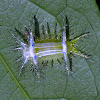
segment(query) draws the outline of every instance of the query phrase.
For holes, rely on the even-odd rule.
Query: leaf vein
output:
[[[12,77],[15,81],[21,90],[27,98],[29,100],[30,100],[30,98],[28,94],[26,92],[18,81],[9,67],[2,56],[1,54],[0,57],[1,61],[2,61],[9,72]]]

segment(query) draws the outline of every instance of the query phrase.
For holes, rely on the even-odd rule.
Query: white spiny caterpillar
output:
[[[72,60],[70,55],[73,53],[80,56],[87,58],[88,58],[87,56],[83,54],[74,47],[74,45],[78,39],[79,40],[82,37],[86,36],[88,34],[83,34],[80,36],[72,40],[69,39],[69,30],[68,21],[66,18],[67,22],[66,24],[68,25],[65,27],[67,30],[68,31],[63,30],[62,32],[61,30],[61,37],[59,41],[56,41],[56,39],[54,40],[52,39],[36,42],[37,37],[38,38],[40,38],[40,35],[38,34],[34,34],[30,31],[27,30],[28,34],[28,39],[26,39],[27,43],[24,43],[22,42],[13,35],[13,37],[15,37],[21,46],[21,47],[15,49],[18,50],[22,50],[22,57],[16,61],[20,61],[23,57],[24,61],[20,69],[19,75],[20,75],[22,70],[24,66],[28,61],[29,60],[31,60],[33,65],[34,65],[36,69],[38,65],[38,59],[43,57],[44,60],[48,59],[50,56],[53,60],[55,57],[60,64],[59,58],[58,60],[59,56],[62,56],[64,60],[66,66],[66,70],[67,70],[69,76],[69,71],[71,70],[72,72]],[[70,68],[70,69],[68,68],[67,63],[68,60],[67,59],[69,56]],[[22,33],[18,31],[15,27],[15,29],[19,35],[22,35]],[[48,31],[48,34],[51,38],[51,36]],[[56,36],[55,36],[56,38],[58,37]]]
[[[37,58],[46,56],[59,54],[63,54],[63,55],[66,65],[67,72],[69,70],[67,66],[67,47],[66,40],[66,36],[63,32],[62,39],[62,46],[61,44],[57,45],[55,42],[53,46],[53,43],[44,43],[40,44],[43,46],[39,47],[39,46],[37,43],[35,47],[35,45],[33,37],[32,32],[30,32],[30,36],[29,39],[28,44],[26,44],[22,42],[17,39],[19,42],[21,46],[22,47],[16,48],[16,50],[20,49],[18,50],[22,50],[22,54],[23,54],[21,58],[24,58],[24,61],[20,69],[19,75],[20,74],[23,68],[25,63],[27,63],[28,60],[31,59],[33,64],[36,66],[37,66]],[[43,50],[36,53],[35,49],[39,48],[37,49],[43,48],[40,50]],[[49,48],[52,48],[50,51]],[[60,48],[62,49],[59,49]]]

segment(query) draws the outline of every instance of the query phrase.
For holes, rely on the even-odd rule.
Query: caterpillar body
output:
[[[25,27],[27,32],[26,35],[28,36],[23,35],[20,31],[15,28],[15,29],[17,32],[23,39],[25,43],[24,43],[17,39],[17,40],[21,46],[21,47],[15,49],[18,50],[22,50],[22,57],[16,61],[20,61],[23,57],[24,61],[20,69],[19,75],[20,75],[22,70],[24,66],[28,61],[29,60],[33,61],[32,62],[32,66],[33,65],[37,68],[38,65],[38,63],[42,57],[45,60],[51,59],[53,64],[53,59],[56,59],[61,65],[60,59],[59,61],[59,57],[63,57],[64,63],[65,63],[65,67],[69,75],[69,71],[72,71],[72,59],[71,54],[73,53],[83,57],[88,58],[87,56],[83,54],[74,47],[74,45],[78,39],[79,40],[82,36],[83,37],[87,35],[87,32],[86,34],[82,34],[82,35],[72,40],[69,39],[69,24],[67,18],[66,16],[66,28],[65,26],[66,31],[62,30],[60,35],[57,37],[57,34],[52,40],[48,24],[47,22],[48,30],[49,39],[46,39],[45,36],[46,38],[45,34],[43,34],[44,36],[44,40],[40,40],[40,36],[39,31],[34,34]],[[67,64],[68,60],[70,63],[70,68],[68,68]],[[34,16],[35,21],[37,22],[36,16]],[[13,36],[15,37],[14,34]],[[37,70],[37,69],[36,70],[35,68],[36,72]],[[36,24],[35,26],[37,26]],[[56,25],[57,27],[57,24]]]

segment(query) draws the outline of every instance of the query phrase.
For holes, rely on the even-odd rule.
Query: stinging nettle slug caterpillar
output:
[[[61,60],[60,62],[59,57],[62,57],[64,61],[66,67],[65,68],[68,73],[68,76],[70,71],[72,72],[72,55],[74,54],[87,58],[89,57],[83,54],[74,47],[75,43],[81,38],[87,36],[87,33],[82,34],[81,36],[77,37],[72,40],[69,37],[69,23],[66,15],[66,26],[61,30],[60,35],[57,35],[56,31],[57,29],[57,22],[55,26],[54,36],[52,36],[50,30],[48,22],[47,23],[47,33],[46,35],[44,28],[44,24],[42,27],[43,39],[41,39],[39,28],[38,20],[37,20],[36,16],[34,16],[35,26],[34,24],[35,28],[35,33],[33,34],[29,29],[25,27],[26,31],[25,34],[24,34],[17,29],[15,27],[15,31],[23,38],[24,42],[24,43],[22,42],[14,36],[14,34],[13,33],[13,37],[17,39],[17,40],[20,45],[20,47],[14,49],[17,50],[21,50],[22,52],[22,57],[17,60],[17,61],[21,61],[20,60],[24,59],[23,63],[22,63],[19,73],[20,76],[22,70],[24,66],[28,61],[29,60],[31,60],[32,64],[31,62],[31,65],[36,67],[33,69],[37,72],[38,72],[37,67],[38,69],[38,63],[41,58],[43,59],[42,64],[43,65],[42,67],[43,69],[46,64],[47,66],[48,60],[49,59],[51,59],[52,65],[53,66],[54,59],[56,59],[56,61],[60,64],[61,64]],[[70,67],[68,67],[67,63],[69,60]],[[46,36],[48,33],[48,37]]]

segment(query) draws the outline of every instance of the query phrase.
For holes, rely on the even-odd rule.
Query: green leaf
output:
[[[0,99],[3,100],[13,100],[46,99],[59,99],[64,100],[62,99],[71,100],[100,100],[100,44],[99,46],[100,40],[100,13],[96,4],[95,0],[29,0],[31,1],[23,0],[1,0],[0,3]],[[34,73],[30,72],[30,63],[26,64],[21,74],[21,76],[19,76],[19,72],[22,61],[17,63],[16,62],[17,58],[22,55],[21,52],[19,52],[12,50],[19,44],[16,44],[16,40],[13,38],[11,34],[16,34],[17,37],[22,41],[22,40],[18,35],[18,34],[14,32],[14,29],[17,28],[21,29],[23,31],[25,26],[28,26],[34,16],[35,15],[36,15],[39,22],[40,28],[40,33],[42,29],[41,27],[43,24],[46,28],[47,22],[49,23],[51,32],[55,31],[54,30],[55,24],[58,23],[58,28],[59,30],[63,28],[65,24],[65,16],[67,15],[69,21],[70,29],[70,39],[72,39],[86,32],[90,32],[86,38],[83,38],[77,42],[76,48],[82,52],[83,52],[88,55],[92,55],[87,59],[86,59],[76,55],[73,56],[73,64],[72,62],[73,68],[73,73],[72,73],[68,76],[66,71],[64,70],[64,66],[62,63],[61,67],[55,60],[53,68],[51,65],[51,62],[49,62],[49,65],[45,68],[43,73],[41,73],[41,77],[39,79]],[[33,26],[33,32],[34,30],[34,24]],[[56,33],[60,35],[60,32]]]

